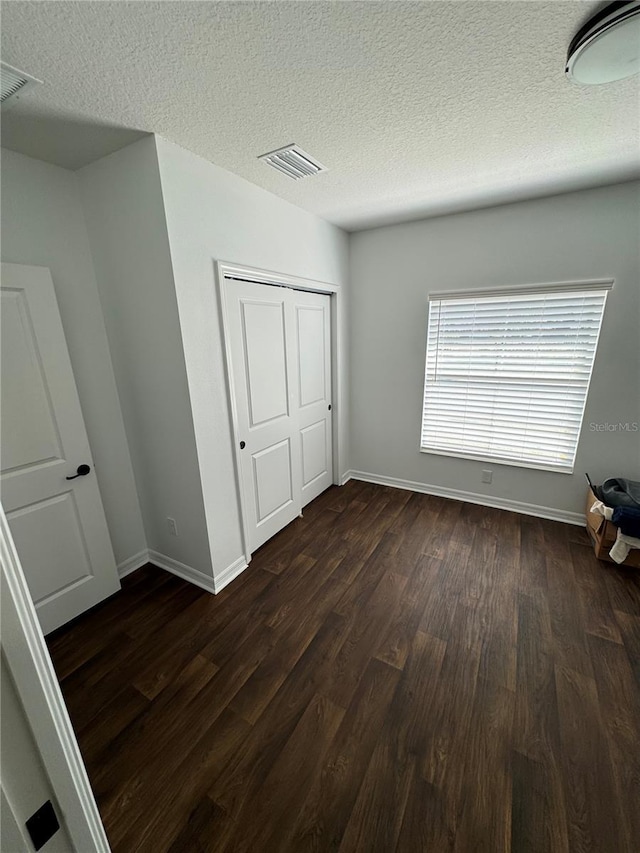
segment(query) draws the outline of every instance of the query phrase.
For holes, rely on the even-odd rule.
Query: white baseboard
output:
[[[213,593],[217,591],[214,584],[214,579],[180,562],[158,552],[150,549],[148,553],[149,562],[189,582],[194,584],[207,591]]]
[[[247,568],[248,562],[244,554],[223,571],[215,576],[214,581],[215,592],[218,593],[234,580],[239,575]]]
[[[538,517],[584,527],[585,523],[584,514],[497,497],[411,481],[398,479],[355,470],[350,470],[343,477],[343,484],[352,479],[461,501]]]
[[[187,565],[151,549],[141,551],[117,565],[118,576],[122,579],[148,563],[150,563],[202,588],[209,592],[218,593],[247,568],[248,562],[244,554],[213,579]]]
[[[146,564],[149,560],[149,552],[145,549],[118,564],[117,567],[118,574],[121,579],[132,573]]]
[[[340,486],[345,486],[348,481],[352,479],[352,471],[348,471],[344,473],[343,473],[340,479]]]

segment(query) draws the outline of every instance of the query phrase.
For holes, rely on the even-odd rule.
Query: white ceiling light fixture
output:
[[[11,66],[4,62],[0,62],[0,81],[1,95],[0,102],[3,110],[13,106],[27,90],[38,84],[42,84],[42,81],[30,75]]]
[[[568,78],[578,84],[595,85],[607,83],[626,78],[640,71],[640,0],[625,0],[611,3],[590,19],[578,32],[570,44],[565,71]]]
[[[291,144],[259,156],[258,158],[294,180],[319,174],[329,170],[295,144]]]

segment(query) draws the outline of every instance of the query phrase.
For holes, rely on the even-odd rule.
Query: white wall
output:
[[[195,430],[215,571],[217,576],[243,555],[238,499],[236,493],[230,420],[224,371],[222,336],[214,274],[214,261],[221,260],[340,285],[346,304],[348,251],[348,237],[343,231],[231,173],[163,139],[156,139],[187,370],[191,392]],[[338,406],[342,411],[345,429],[340,441],[342,472],[348,466],[348,392],[345,380]],[[345,327],[337,331],[345,348]]]
[[[140,501],[149,548],[210,578],[212,569],[177,306],[154,138],[147,137],[78,171],[86,219]],[[168,516],[177,522],[178,536],[171,535],[165,521]]]
[[[117,563],[121,563],[145,548],[145,538],[122,416],[79,194],[76,174],[64,169],[3,149],[1,166],[2,186],[2,261],[45,266],[51,271],[95,465],[98,480]]]
[[[362,472],[542,506],[568,512],[582,512],[585,492],[584,470],[597,482],[614,475],[640,479],[640,432],[591,432],[589,423],[640,422],[640,248],[640,184],[635,182],[351,234],[351,308],[352,468]],[[420,453],[418,449],[424,374],[428,291],[599,278],[612,276],[617,280],[608,300],[573,476]],[[493,468],[493,484],[481,484],[481,468]]]

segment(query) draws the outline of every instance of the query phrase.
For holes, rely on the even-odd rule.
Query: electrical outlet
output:
[[[177,537],[178,533],[176,520],[168,516],[166,520],[169,531],[173,535]]]
[[[488,484],[492,483],[492,470],[488,469],[483,469],[482,472],[481,479],[482,483],[486,483]]]

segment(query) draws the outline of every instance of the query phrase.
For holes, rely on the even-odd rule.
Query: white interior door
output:
[[[0,294],[1,332],[0,346],[1,398],[0,484],[2,501],[44,634],[58,627],[120,588],[112,549],[50,272],[46,268],[3,263]],[[88,466],[88,472],[76,477],[79,466]]]
[[[293,304],[295,321],[294,330],[294,340],[297,378],[296,399],[301,461],[301,501],[303,507],[329,487],[332,483],[331,347],[330,295],[291,289],[288,297]]]
[[[240,472],[244,496],[245,522],[251,553],[299,515],[303,506],[332,483],[330,321],[330,297],[275,286],[228,280],[223,283],[226,290],[227,330],[240,450]]]
[[[229,319],[233,382],[236,400],[246,521],[252,552],[295,518],[301,511],[299,488],[300,478],[300,460],[297,444],[297,421],[295,415],[295,378],[291,374],[291,366],[295,365],[291,319],[292,308],[287,298],[288,291],[281,288],[234,281],[229,284]]]

